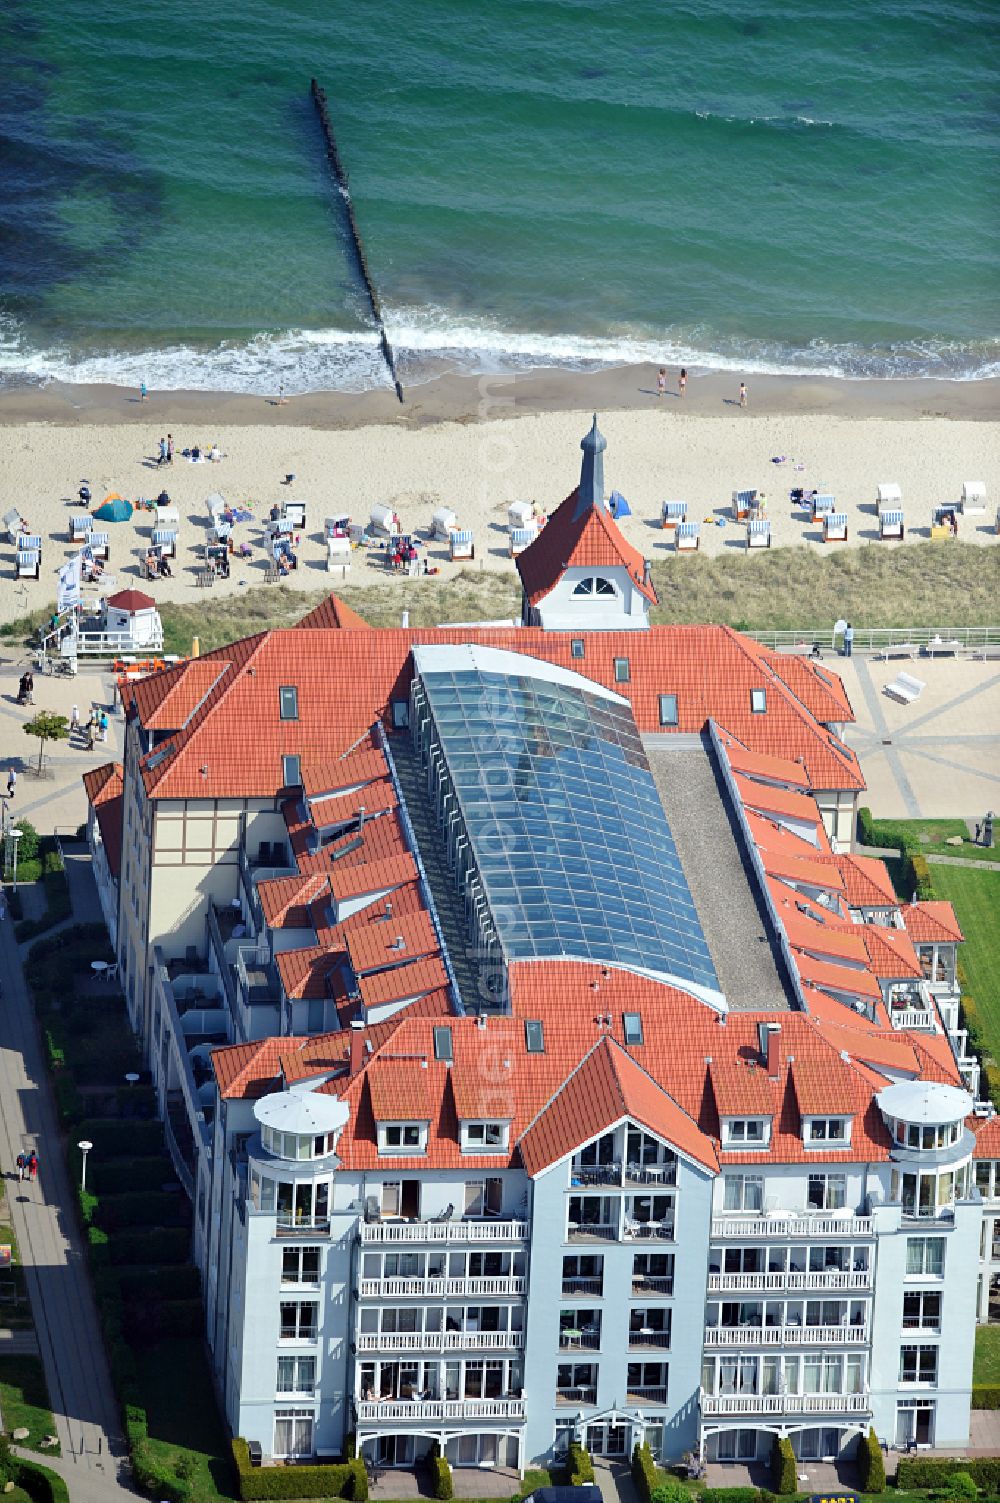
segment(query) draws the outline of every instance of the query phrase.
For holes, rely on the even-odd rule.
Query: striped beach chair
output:
[[[41,554],[39,549],[18,549],[16,559],[16,577],[25,578],[39,579],[40,575]]]
[[[85,541],[93,526],[93,518],[88,514],[70,516],[70,541],[74,543]]]
[[[510,558],[516,557],[534,542],[537,536],[537,528],[510,528]]]
[[[475,558],[473,530],[451,530],[449,539],[450,560],[455,561]]]
[[[173,529],[161,528],[154,528],[152,535],[152,543],[154,547],[160,549],[163,555],[172,558],[177,558],[177,531]]]
[[[836,499],[834,495],[815,493],[811,498],[811,507],[812,519],[815,521],[834,513],[836,509]]]
[[[757,489],[737,490],[732,492],[732,508],[734,520],[745,520],[756,509],[758,494]]]
[[[823,543],[834,541],[848,541],[848,517],[846,513],[831,512],[823,517]]]
[[[94,558],[98,558],[105,562],[109,560],[110,554],[110,533],[91,530],[86,541],[92,550]]]
[[[748,550],[755,548],[769,548],[771,544],[771,530],[769,518],[758,518],[749,521],[746,526],[746,546]]]
[[[894,511],[899,509],[902,499],[900,486],[896,483],[881,483],[876,486],[876,508],[877,512],[880,518],[884,507]]]
[[[879,534],[880,540],[903,540],[904,534],[904,515],[901,509],[887,509],[879,510]]]
[[[700,523],[683,521],[677,524],[675,534],[675,548],[676,552],[687,551],[698,551],[700,544]]]
[[[668,500],[663,502],[661,524],[663,529],[670,529],[675,528],[686,519],[687,509],[687,503],[683,501],[674,501]]]

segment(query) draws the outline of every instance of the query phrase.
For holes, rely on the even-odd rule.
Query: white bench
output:
[[[887,660],[893,656],[906,656],[910,658],[915,658],[919,650],[918,644],[902,642],[883,646],[877,653],[876,657],[883,660]]]
[[[885,686],[886,695],[904,704],[909,704],[915,701],[922,693],[925,683],[906,673],[900,673],[891,683]]]

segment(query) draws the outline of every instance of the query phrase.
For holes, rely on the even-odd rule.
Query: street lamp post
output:
[[[15,826],[10,826],[8,833],[13,843],[13,868],[12,891],[17,893],[17,872],[18,850],[18,843],[23,833],[21,829]]]
[[[86,1191],[86,1179],[87,1157],[90,1151],[93,1147],[93,1143],[88,1140],[80,1140],[77,1145],[82,1155],[81,1186],[82,1191]]]

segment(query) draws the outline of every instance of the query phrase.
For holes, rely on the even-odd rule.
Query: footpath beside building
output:
[[[851,852],[862,770],[841,735],[853,713],[838,677],[822,665],[768,651],[729,628],[649,626],[650,570],[620,534],[604,503],[603,442],[596,425],[584,440],[581,482],[517,561],[525,594],[520,628],[371,629],[333,596],[292,629],[262,633],[125,687],[125,763],[90,775],[91,839],[132,1023],[149,1057],[176,1169],[194,1203],[194,1255],[203,1275],[212,1366],[230,1427],[272,1458],[342,1455],[348,1434],[380,1465],[411,1467],[436,1443],[456,1466],[515,1466],[554,1461],[576,1436],[594,1453],[625,1456],[644,1437],[658,1457],[752,1460],[787,1434],[802,1459],[847,1455],[870,1427],[891,1443],[962,1447],[968,1438],[974,1328],[988,1301],[992,1239],[982,1201],[1000,1191],[1000,1143],[959,1025],[958,926],[948,903],[899,903],[882,864]]]

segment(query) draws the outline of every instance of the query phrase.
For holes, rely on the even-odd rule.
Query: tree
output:
[[[38,769],[40,775],[42,770],[45,742],[56,741],[69,738],[69,724],[66,716],[43,710],[23,726],[24,733],[38,738],[40,743]]]

